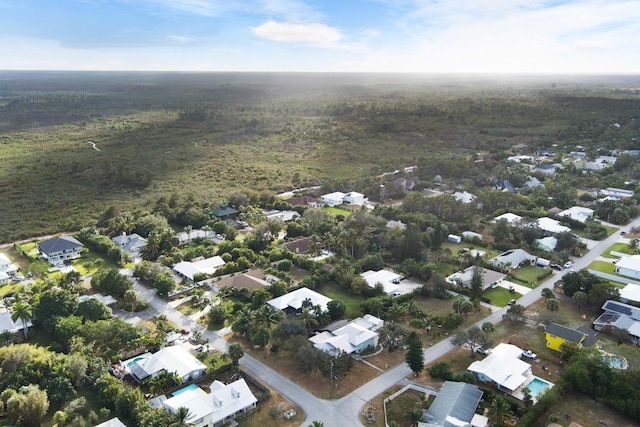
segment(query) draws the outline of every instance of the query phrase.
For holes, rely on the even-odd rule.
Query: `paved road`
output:
[[[341,399],[335,400],[324,400],[316,397],[279,373],[249,355],[245,355],[240,361],[242,367],[303,409],[307,416],[300,426],[306,426],[316,419],[328,426],[362,426],[359,420],[359,412],[366,403],[397,383],[402,382],[411,372],[410,368],[403,363],[385,372]],[[196,322],[173,308],[165,301],[155,295],[155,291],[137,284],[133,287],[149,302],[152,312],[163,313],[178,326],[193,330],[201,328]],[[621,237],[616,233],[606,239],[595,244],[590,251],[581,258],[576,260],[572,269],[579,270],[584,268],[599,257],[601,253]],[[529,306],[541,298],[541,289],[546,288],[553,289],[554,284],[569,270],[565,270],[559,274],[555,274],[537,288],[518,299],[518,304]],[[424,350],[425,364],[429,364],[442,357],[454,348],[450,337]],[[221,351],[226,351],[228,345],[224,340],[212,331],[202,330],[204,337],[210,339],[211,347]],[[485,322],[499,323],[509,307],[494,309],[492,313],[474,325],[480,326]],[[624,229],[640,226],[640,216]],[[379,415],[382,416],[382,408],[379,408]]]

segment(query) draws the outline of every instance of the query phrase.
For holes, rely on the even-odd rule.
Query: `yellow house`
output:
[[[546,328],[546,344],[547,348],[560,352],[561,350],[561,345],[566,342],[570,342],[578,344],[579,347],[592,347],[597,344],[598,340],[594,334],[589,333],[589,331],[583,332],[583,331],[570,328],[558,324],[552,323]]]

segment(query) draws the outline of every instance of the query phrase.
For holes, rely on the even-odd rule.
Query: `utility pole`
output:
[[[330,363],[330,398],[334,397],[333,396],[333,371],[334,363],[332,360]]]

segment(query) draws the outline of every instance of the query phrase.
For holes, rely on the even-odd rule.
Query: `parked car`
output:
[[[612,262],[612,263],[617,264],[620,260],[620,258],[616,259],[615,258]]]
[[[620,235],[626,235],[627,234],[626,231],[620,231]]]
[[[510,306],[512,306],[516,304],[516,300],[514,299],[513,299],[509,301],[508,304]]]
[[[475,352],[481,354],[485,355],[489,355],[491,352],[490,350],[483,348],[485,347],[479,346],[475,348]]]
[[[573,265],[574,264],[570,261],[569,261],[565,263],[564,266],[565,269],[571,268]]]
[[[551,264],[550,267],[555,270],[560,271],[562,270],[562,266],[561,266],[557,264]]]
[[[184,328],[184,329],[181,330],[181,333],[184,335],[188,335],[190,333],[189,329]]]
[[[527,350],[522,353],[522,356],[531,359],[537,359],[537,357],[536,353],[535,353],[530,350]]]

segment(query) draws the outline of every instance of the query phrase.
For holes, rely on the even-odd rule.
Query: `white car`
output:
[[[570,261],[569,261],[564,264],[564,268],[567,269],[571,268],[573,265],[574,264]]]
[[[527,350],[522,353],[522,356],[531,359],[537,359],[537,357],[536,353],[535,353],[530,350]]]

